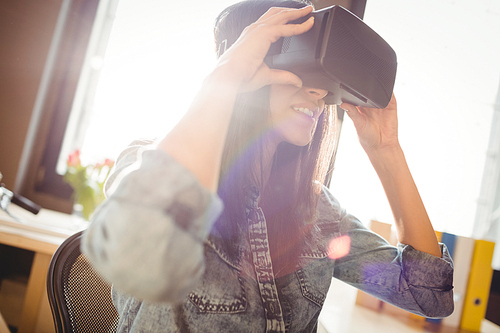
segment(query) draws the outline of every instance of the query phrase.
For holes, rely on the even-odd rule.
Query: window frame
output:
[[[35,138],[32,151],[27,162],[27,171],[19,191],[23,195],[45,208],[71,213],[73,204],[71,198],[73,191],[71,187],[63,181],[63,177],[56,172],[56,167],[70,113],[83,64],[85,59],[86,51],[100,0],[70,0],[69,6],[56,55],[50,81],[47,88],[46,97],[42,108],[40,120],[37,125]]]

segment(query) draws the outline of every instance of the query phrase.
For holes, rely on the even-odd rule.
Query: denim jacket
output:
[[[141,154],[138,147],[131,147],[118,159],[113,179],[115,189],[106,202],[100,206],[82,240],[82,249],[99,272],[113,284],[113,301],[120,316],[118,332],[316,332],[318,317],[333,277],[416,314],[431,317],[445,317],[453,312],[452,276],[453,264],[445,246],[441,243],[442,259],[416,250],[408,245],[391,246],[381,237],[369,230],[358,220],[344,211],[328,190],[324,188],[318,204],[318,218],[305,248],[302,252],[296,272],[280,277],[274,277],[269,250],[265,217],[258,205],[259,194],[255,188],[248,191],[248,201],[245,209],[247,220],[241,234],[239,249],[230,250],[212,225],[219,217],[223,207],[221,199],[201,186],[192,174],[168,155],[158,150],[146,150]],[[348,254],[335,259],[336,254],[347,243]]]

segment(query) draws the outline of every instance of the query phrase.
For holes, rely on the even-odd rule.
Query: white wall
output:
[[[435,229],[467,236],[471,235],[481,183],[494,103],[496,98],[500,75],[500,1],[492,0],[467,1],[463,0],[428,0],[414,1],[392,0],[368,0],[364,20],[394,48],[398,56],[398,69],[395,91],[399,106],[400,140],[414,177]],[[368,161],[361,149],[349,119],[344,124],[335,172],[332,181],[333,189],[341,203],[364,222],[374,219],[392,222],[392,217],[379,182]]]

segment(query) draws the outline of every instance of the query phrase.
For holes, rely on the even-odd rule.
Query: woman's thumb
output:
[[[271,69],[271,75],[269,76],[269,80],[268,84],[278,84],[293,85],[299,88],[303,87],[302,86],[302,80],[296,75],[288,71],[273,69]]]

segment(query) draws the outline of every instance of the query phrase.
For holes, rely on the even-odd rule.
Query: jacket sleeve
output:
[[[143,300],[174,303],[184,299],[187,294],[196,286],[204,270],[203,243],[206,239],[212,225],[221,213],[223,206],[221,199],[204,188],[190,172],[163,151],[143,148],[140,145],[128,148],[117,161],[115,172],[107,184],[108,198],[96,211],[89,226],[82,238],[82,250],[98,271],[120,291]]]
[[[335,199],[330,195],[329,200],[331,204],[338,213],[340,234],[349,236],[350,242],[350,252],[345,256],[336,260],[333,276],[382,300],[419,315],[436,318],[449,316],[453,311],[454,307],[452,286],[453,280],[453,263],[445,244],[440,244],[442,254],[441,258],[416,250],[411,245],[400,244],[396,247],[389,244],[385,239],[368,229],[357,219],[343,210]]]

